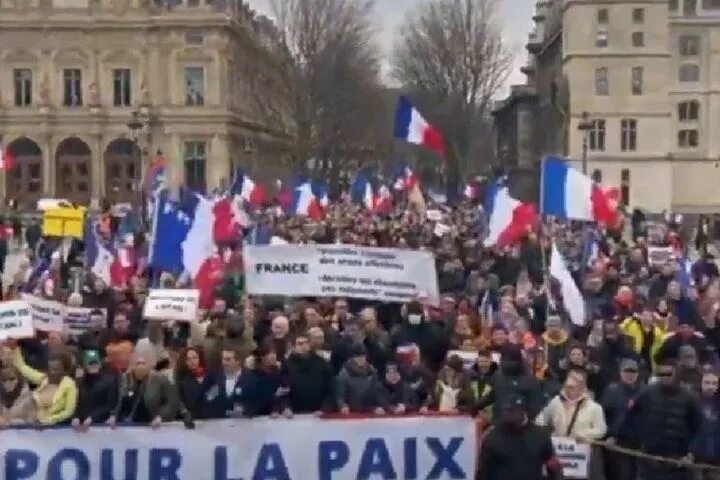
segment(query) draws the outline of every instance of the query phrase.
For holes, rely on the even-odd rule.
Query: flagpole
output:
[[[541,266],[543,273],[543,280],[545,285],[546,307],[546,322],[550,314],[551,298],[550,291],[551,285],[548,266],[546,251],[543,245],[543,237],[545,232],[544,223],[545,219],[544,208],[545,180],[545,168],[546,156],[543,156],[541,160],[540,185],[539,193],[540,219],[538,231],[538,237],[541,254]],[[551,249],[552,247],[552,240],[551,242]]]

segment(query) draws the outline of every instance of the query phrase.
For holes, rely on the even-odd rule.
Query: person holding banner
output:
[[[170,422],[177,419],[181,408],[176,389],[165,375],[152,371],[147,359],[135,355],[132,361],[131,367],[121,378],[117,397],[118,399],[107,422],[112,428],[121,423],[149,424],[152,428],[159,428],[163,422]]]
[[[51,354],[48,360],[47,374],[27,365],[19,348],[14,345],[12,361],[14,366],[25,379],[36,387],[33,393],[33,398],[37,412],[37,422],[42,425],[52,425],[69,423],[75,411],[78,401],[78,390],[74,379],[69,375],[70,365],[67,355],[57,353]]]
[[[15,368],[11,366],[5,366],[0,371],[0,426],[31,424],[36,423],[36,409],[32,394],[26,382]]]
[[[80,431],[87,430],[92,424],[102,424],[107,422],[118,400],[119,384],[119,375],[107,366],[102,365],[98,350],[84,350],[82,354],[82,377],[78,380],[79,394],[79,404],[72,422],[73,428]]]

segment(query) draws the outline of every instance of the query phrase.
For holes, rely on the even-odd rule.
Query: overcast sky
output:
[[[504,29],[504,33],[516,53],[516,66],[508,83],[522,82],[524,78],[518,69],[525,62],[526,56],[523,46],[532,27],[532,16],[535,0],[500,0],[500,14]],[[376,0],[376,9],[377,25],[381,33],[382,47],[386,53],[391,50],[395,33],[402,22],[405,14],[419,4],[423,0]],[[260,12],[270,15],[269,0],[247,0],[251,6]]]

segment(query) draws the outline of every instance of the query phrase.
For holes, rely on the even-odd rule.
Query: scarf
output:
[[[198,380],[204,378],[206,375],[206,370],[201,364],[197,367],[192,369],[190,369],[190,373],[194,379]]]

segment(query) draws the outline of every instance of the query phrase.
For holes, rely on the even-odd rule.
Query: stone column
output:
[[[42,150],[43,158],[43,162],[42,166],[43,170],[43,187],[44,195],[50,197],[54,197],[56,184],[55,179],[55,159],[54,150],[56,145],[51,134],[46,134],[44,140]]]
[[[97,134],[93,136],[93,149],[96,153],[96,159],[92,162],[91,179],[92,183],[91,188],[91,206],[99,205],[99,200],[105,197],[105,158],[103,146],[103,134]]]
[[[228,147],[228,136],[225,134],[215,134],[212,139],[210,147],[210,155],[208,159],[206,174],[208,191],[214,190],[212,189],[219,187],[223,178],[227,181],[230,170],[230,161]]]
[[[168,163],[168,170],[167,175],[169,184],[171,189],[175,189],[184,183],[184,155],[182,139],[179,134],[174,133],[170,136],[169,147],[166,156]]]

